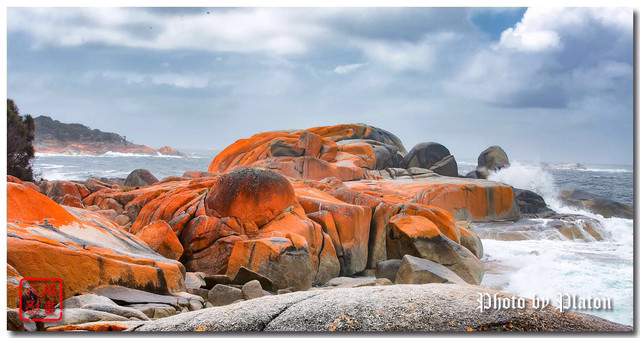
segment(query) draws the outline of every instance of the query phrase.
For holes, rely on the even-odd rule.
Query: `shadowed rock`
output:
[[[405,255],[402,259],[395,278],[395,284],[414,284],[443,283],[468,284],[449,269],[442,265],[429,260],[416,257],[409,255]]]
[[[146,186],[159,181],[151,172],[146,169],[136,169],[130,173],[127,177],[124,182],[124,186],[131,187],[142,186]]]
[[[405,168],[417,167],[431,170],[441,175],[456,177],[458,176],[458,170],[457,163],[446,147],[438,143],[432,142],[424,142],[416,145],[411,150],[404,158],[402,162],[402,167]]]

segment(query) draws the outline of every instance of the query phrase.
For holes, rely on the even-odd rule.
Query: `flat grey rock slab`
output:
[[[106,297],[121,305],[126,304],[134,304],[155,303],[173,305],[171,306],[178,307],[183,306],[189,303],[187,299],[180,297],[160,295],[144,291],[113,285],[108,285],[106,286],[101,286],[92,290],[91,293]]]
[[[631,331],[631,326],[619,324],[591,315],[567,311],[561,313],[556,308],[534,309],[529,299],[524,309],[488,310],[481,312],[477,309],[479,292],[509,298],[513,296],[480,286],[447,284],[426,284],[422,285],[399,285],[350,288],[321,289],[259,298],[225,306],[204,309],[144,323],[132,329],[136,331],[368,331],[457,331],[480,330],[581,331]]]

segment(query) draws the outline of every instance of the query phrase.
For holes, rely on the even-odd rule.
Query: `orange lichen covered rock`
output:
[[[457,242],[452,240],[443,234],[435,223],[425,217],[400,213],[390,218],[387,239],[388,258],[393,259],[399,259],[407,254],[428,259],[447,267],[468,283],[480,285],[484,272],[482,264],[474,254]]]
[[[69,194],[65,194],[59,204],[63,205],[80,208],[84,208],[84,205],[83,205],[81,200],[76,196],[71,195]]]
[[[23,278],[18,271],[9,264],[7,264],[7,307],[12,308],[19,308],[19,299],[21,292],[19,282]]]
[[[206,197],[205,208],[207,214],[218,217],[228,216],[235,217],[247,221],[253,222],[259,227],[267,223],[285,209],[293,204],[295,195],[293,189],[287,179],[273,171],[251,168],[242,168],[231,172],[221,175]]]
[[[77,204],[76,200],[79,201],[88,195],[88,190],[81,184],[73,182],[67,181],[56,180],[52,181],[42,181],[40,184],[40,190],[47,196],[53,200],[58,203],[62,203],[66,195],[70,196],[66,198],[68,203],[72,198],[73,200],[72,204]]]
[[[131,328],[133,325],[126,322],[89,322],[91,323],[76,324],[72,324],[59,326],[47,327],[45,331],[123,331]]]
[[[271,279],[278,288],[285,288],[289,287],[295,290],[308,290],[312,285],[312,278],[318,270],[313,265],[309,254],[305,248],[302,242],[295,243],[296,239],[280,237],[270,237],[238,242],[234,245],[229,261],[228,266],[227,275],[234,276],[242,266],[259,273]]]
[[[16,177],[11,175],[7,175],[7,182],[11,182],[21,184],[38,192],[41,192],[40,187],[32,182],[24,181],[23,181]]]
[[[342,274],[352,275],[365,269],[367,265],[369,236],[371,216],[371,209],[357,205],[346,203],[324,192],[312,188],[296,185],[296,194],[305,213],[314,215],[314,219],[319,222],[328,234],[340,254],[337,258],[341,261]],[[324,211],[329,214],[313,214]]]
[[[223,172],[238,166],[254,166],[272,169],[290,177],[319,180],[328,177],[336,177],[341,180],[357,180],[367,177],[366,169],[382,169],[394,164],[398,166],[405,151],[399,139],[390,133],[380,129],[362,124],[347,124],[334,126],[309,128],[305,130],[267,132],[256,134],[247,139],[241,139],[226,148],[215,157],[207,170],[213,172]]]
[[[470,220],[479,221],[516,219],[520,217],[514,198],[512,187],[502,183],[471,179],[443,177],[435,177],[415,179],[405,179],[365,180],[354,182],[344,182],[351,189],[365,193],[377,193],[387,198],[394,198],[426,205],[436,206],[449,212],[458,220]]]
[[[7,262],[23,277],[56,277],[62,280],[64,298],[87,291],[93,287],[103,284],[114,284],[160,292],[169,292],[184,290],[184,267],[177,261],[167,259],[156,253],[132,235],[123,231],[114,223],[93,212],[82,209],[61,206],[45,196],[16,183],[7,183]]]
[[[152,249],[163,256],[170,259],[178,260],[181,256],[183,252],[183,247],[175,234],[169,225],[164,221],[156,221],[144,227],[141,231],[136,234],[136,236],[146,243]]]

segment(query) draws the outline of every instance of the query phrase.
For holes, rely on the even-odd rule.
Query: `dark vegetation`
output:
[[[34,149],[32,143],[34,139],[34,129],[35,125],[34,120],[30,115],[20,116],[18,108],[11,99],[7,99],[7,174],[12,175],[24,181],[34,181],[32,166],[31,161],[34,157]]]
[[[115,133],[107,132],[103,132],[98,129],[91,129],[81,124],[75,123],[67,124],[51,118],[47,116],[40,116],[34,119],[35,123],[35,131],[38,142],[53,140],[64,142],[82,143],[95,142],[99,142],[121,144],[130,144],[125,138]]]

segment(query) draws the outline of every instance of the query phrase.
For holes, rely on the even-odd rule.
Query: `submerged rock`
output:
[[[579,189],[568,189],[560,191],[559,197],[563,203],[569,206],[584,209],[594,213],[599,214],[607,218],[614,217],[633,219],[633,210],[632,206],[614,201],[598,195]]]

